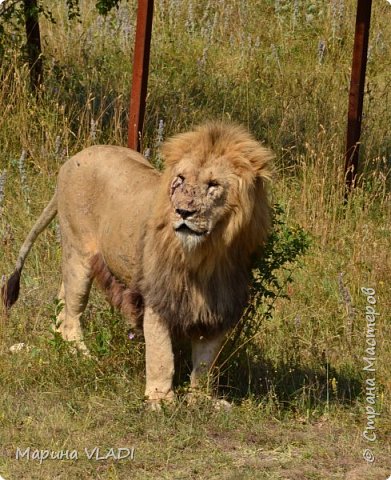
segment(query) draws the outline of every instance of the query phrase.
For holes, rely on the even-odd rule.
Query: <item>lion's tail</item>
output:
[[[56,215],[57,211],[57,193],[55,193],[49,203],[45,208],[27,236],[20,250],[14,271],[5,284],[1,289],[1,295],[4,305],[8,309],[17,301],[19,294],[21,273],[26,259],[36,239],[42,231],[46,228]]]

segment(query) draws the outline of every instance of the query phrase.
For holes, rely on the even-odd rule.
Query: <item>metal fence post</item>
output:
[[[151,38],[153,13],[153,0],[138,0],[137,23],[134,55],[132,87],[130,102],[129,122],[128,129],[128,147],[140,151],[141,145],[141,137],[143,129],[147,89]]]
[[[358,0],[357,5],[357,10],[355,34],[349,98],[347,134],[345,165],[345,174],[347,194],[355,185],[358,167],[359,153],[359,145],[361,130],[361,126],[367,57],[371,10],[372,0]]]

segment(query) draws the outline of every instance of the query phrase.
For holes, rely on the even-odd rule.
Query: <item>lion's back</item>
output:
[[[160,173],[150,165],[148,161],[138,153],[124,147],[112,146],[94,146],[85,149],[68,160],[61,168],[58,179],[58,212],[62,235],[65,235],[67,241],[84,249],[84,254],[102,253],[110,263],[110,257],[119,258],[119,253],[126,263],[134,263],[135,250],[144,225],[151,212],[151,207],[160,182]],[[114,265],[112,270],[122,270],[121,266]]]

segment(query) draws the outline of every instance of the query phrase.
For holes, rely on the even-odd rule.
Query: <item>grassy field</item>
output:
[[[305,254],[288,266],[292,281],[275,301],[272,317],[254,312],[261,326],[255,338],[233,354],[228,350],[218,376],[220,391],[234,402],[231,411],[216,411],[206,400],[188,407],[183,398],[189,366],[185,352],[179,352],[178,403],[156,414],[143,408],[144,369],[144,343],[128,339],[122,318],[108,306],[100,292],[94,290],[84,318],[86,341],[94,355],[91,359],[74,354],[51,333],[60,279],[61,250],[56,222],[39,237],[23,272],[21,297],[8,316],[0,310],[0,475],[7,479],[312,479],[385,480],[391,473],[391,314],[391,197],[390,192],[391,136],[391,6],[385,1],[374,2],[365,100],[359,184],[347,204],[343,205],[343,164],[349,81],[356,3],[352,0],[247,1],[156,1],[148,99],[143,150],[156,165],[161,165],[158,147],[165,138],[209,118],[232,119],[242,123],[276,152],[276,174],[272,197],[284,209],[283,220],[290,232],[305,231],[311,245]],[[54,192],[57,171],[66,158],[87,145],[106,142],[125,146],[136,6],[134,1],[124,2],[104,19],[96,14],[91,0],[81,2],[81,22],[67,20],[64,9],[51,6],[56,25],[41,17],[45,74],[44,87],[38,99],[29,93],[27,69],[22,54],[23,33],[15,29],[3,40],[0,75],[0,276],[11,273],[20,246],[34,220]],[[79,459],[16,459],[17,448],[68,452]],[[371,288],[377,314],[373,350],[368,353],[366,310],[372,299],[361,290]],[[134,448],[134,459],[88,459],[86,453],[98,446],[103,457],[112,448]],[[374,442],[363,437],[371,407],[376,413]],[[364,370],[369,353],[375,353],[374,372]],[[28,346],[15,355],[9,348],[21,341]],[[369,448],[376,461],[365,461],[363,454]],[[373,405],[368,386],[377,392]]]

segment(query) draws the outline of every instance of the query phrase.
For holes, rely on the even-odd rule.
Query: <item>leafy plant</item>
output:
[[[308,249],[310,245],[310,236],[303,228],[297,225],[287,225],[284,208],[276,203],[273,208],[273,227],[267,243],[260,254],[254,257],[249,304],[235,333],[235,344],[241,335],[248,339],[252,338],[258,331],[263,320],[271,318],[277,298],[288,298],[286,292],[287,287],[293,280],[292,274],[297,267],[297,261]]]
[[[107,355],[110,353],[111,349],[112,334],[109,328],[105,327],[101,327],[96,335],[94,346],[94,350],[99,357]]]
[[[240,321],[227,340],[219,362],[219,366],[211,381],[215,385],[217,381],[222,385],[233,384],[237,385],[242,394],[250,394],[254,388],[251,369],[259,371],[263,368],[259,351],[258,338],[262,331],[262,323],[272,317],[277,299],[282,298],[288,298],[287,291],[288,285],[293,282],[293,274],[299,265],[298,260],[303,256],[310,246],[310,236],[300,225],[289,225],[286,220],[285,211],[281,205],[275,204],[273,208],[273,228],[266,245],[259,254],[254,257],[249,303]],[[249,375],[242,375],[246,370]]]

